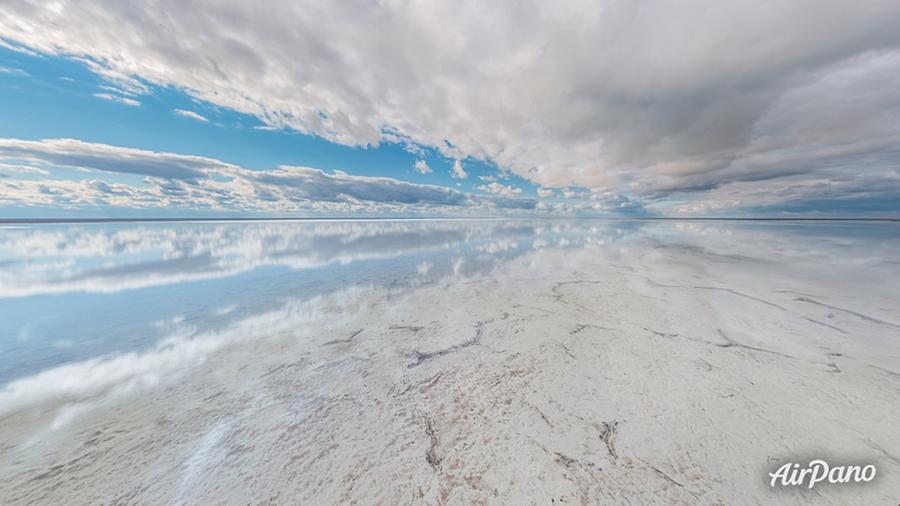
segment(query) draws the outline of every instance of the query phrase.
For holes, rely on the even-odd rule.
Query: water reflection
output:
[[[868,285],[892,288],[879,280],[900,278],[897,227],[893,224],[803,224],[616,221],[371,221],[50,225],[0,228],[0,384],[63,364],[108,354],[147,350],[175,334],[185,338],[222,328],[293,302],[356,287],[406,289],[451,276],[476,276],[502,263],[542,248],[574,249],[599,246],[606,255],[618,254],[622,263],[636,260],[661,245],[689,248],[702,263],[726,265],[764,263],[808,271],[808,276],[822,275],[824,265],[853,265],[860,267],[847,276],[867,278]]]
[[[207,499],[269,488],[316,493],[319,476],[337,476],[350,490],[355,484],[382,482],[406,462],[413,480],[430,483],[441,468],[428,466],[429,453],[447,456],[447,467],[460,462],[492,462],[509,469],[526,460],[552,469],[572,440],[597,443],[575,455],[615,456],[598,436],[598,420],[623,420],[624,435],[649,428],[648,441],[666,441],[673,427],[687,428],[677,437],[717,468],[736,448],[762,463],[796,438],[797,421],[826,407],[833,416],[809,426],[809,441],[841,441],[864,434],[883,448],[896,439],[890,430],[853,420],[891,420],[898,367],[900,242],[897,224],[516,220],[510,221],[139,224],[0,228],[0,447],[7,486],[0,494],[24,502],[60,495],[59,503],[103,501],[99,495],[79,501],[70,494],[135,490],[143,502],[180,502]],[[458,434],[478,436],[486,445],[451,445]],[[658,456],[668,450],[646,446],[634,453]],[[577,420],[561,432],[552,428],[558,420]],[[360,461],[376,473],[359,475]],[[732,476],[747,474],[736,464]]]
[[[574,223],[543,223],[484,221],[411,221],[403,222],[319,222],[100,224],[73,226],[59,225],[0,229],[0,357],[0,383],[60,364],[103,354],[145,349],[173,332],[187,328],[204,331],[295,301],[353,286],[401,286],[429,283],[449,274],[473,275],[540,247],[577,247],[587,242],[615,240],[625,235],[625,229],[616,226],[588,227]]]

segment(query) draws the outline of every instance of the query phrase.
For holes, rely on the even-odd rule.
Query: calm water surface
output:
[[[0,385],[53,367],[97,357],[146,350],[171,335],[188,336],[215,329],[294,301],[354,286],[418,286],[451,274],[472,275],[540,248],[572,249],[601,245],[631,244],[638,249],[661,243],[697,248],[736,262],[766,260],[790,269],[821,265],[841,265],[860,286],[885,286],[883,281],[900,279],[900,226],[894,223],[830,222],[681,222],[584,220],[574,221],[373,221],[189,223],[140,223],[10,226],[0,227]]]

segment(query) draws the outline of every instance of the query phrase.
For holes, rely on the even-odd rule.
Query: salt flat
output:
[[[374,252],[378,237],[396,234],[380,258],[407,254],[396,238],[442,227],[431,253],[407,258],[415,272],[362,283],[349,280],[330,290],[280,302],[214,328],[186,323],[151,346],[74,359],[11,380],[0,393],[0,495],[10,504],[164,503],[563,504],[657,503],[712,504],[894,504],[900,496],[900,264],[895,225],[817,230],[814,225],[781,226],[692,223],[550,223],[515,225],[517,233],[500,233],[510,224],[398,225],[371,235],[365,248]],[[784,462],[814,459],[877,465],[878,476],[871,484],[818,485],[813,489],[770,489],[768,473]],[[363,228],[339,232],[345,242],[367,235]],[[441,256],[461,240],[467,250]]]

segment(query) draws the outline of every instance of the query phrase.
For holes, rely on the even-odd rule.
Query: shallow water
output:
[[[0,229],[0,384],[27,376],[48,368],[112,353],[144,350],[172,334],[201,333],[294,302],[354,286],[385,287],[427,283],[451,273],[470,275],[538,248],[550,246],[573,248],[594,240],[622,240],[639,224],[468,221],[168,223],[129,224],[44,225]]]
[[[74,451],[56,436],[122,429],[127,424],[166,418],[166,411],[193,403],[216,374],[231,375],[203,415],[190,420],[174,437],[192,438],[191,450],[148,449],[157,464],[136,470],[138,479],[169,472],[195,488],[135,496],[145,500],[200,501],[217,497],[205,461],[218,459],[242,424],[260,429],[259,414],[247,415],[247,407],[218,401],[241,392],[287,410],[268,421],[274,434],[297,423],[298,410],[312,409],[325,399],[359,398],[373,413],[407,411],[403,402],[380,397],[410,386],[421,368],[444,367],[435,377],[472,366],[475,375],[490,368],[497,354],[548,360],[546,346],[565,351],[560,360],[579,359],[586,371],[602,370],[604,360],[584,358],[609,351],[609,343],[581,356],[561,339],[614,327],[625,343],[664,338],[636,348],[618,362],[638,357],[635,368],[659,367],[659,347],[670,347],[692,364],[737,359],[742,379],[762,366],[811,374],[872,396],[854,402],[899,404],[895,377],[900,359],[900,226],[892,222],[729,222],[625,220],[437,221],[360,221],[37,225],[0,228],[0,436],[0,447],[17,459],[0,458],[0,471],[32,485],[19,499],[84,497],[105,503],[114,492],[97,486],[94,495],[70,496],[63,492],[93,490],[89,476],[56,483],[56,497],[27,479]],[[347,499],[348,491],[319,486],[293,487],[294,498]],[[445,479],[425,501],[483,499],[479,486],[453,497]],[[700,480],[691,493],[724,500],[737,497]],[[592,405],[594,397],[582,398],[545,398],[563,410]],[[246,456],[243,470],[274,458],[270,449],[258,448]],[[876,446],[886,455],[900,454],[900,437],[881,436]],[[300,377],[315,382],[275,395],[269,388]],[[147,400],[118,419],[95,414]],[[633,388],[591,376],[599,392]],[[358,500],[392,498],[351,484]],[[582,482],[571,498],[602,498]],[[265,481],[248,500],[287,483]],[[619,455],[644,448],[638,440],[620,444]],[[342,437],[373,443],[362,427]],[[358,372],[365,381],[354,391],[342,383]],[[450,397],[415,401],[408,409],[449,401]],[[552,363],[552,377],[566,377],[565,362]],[[302,360],[278,365],[281,353],[300,356]],[[661,401],[645,399],[634,407],[636,413]],[[442,469],[432,453],[426,459],[439,476]],[[835,401],[834,414],[857,408]],[[498,497],[510,500],[523,490],[513,488]],[[634,402],[621,399],[603,407],[608,410]],[[570,302],[562,287],[579,286]],[[179,401],[158,399],[162,388]],[[328,443],[317,440],[305,446],[309,450]],[[411,491],[424,487],[409,477]],[[306,429],[326,430],[310,420]],[[629,482],[622,476],[608,486]],[[483,403],[486,393],[469,401]],[[712,396],[698,393],[697,403]]]
[[[649,241],[702,248],[735,258],[737,271],[742,260],[761,259],[788,269],[831,266],[847,276],[847,290],[865,291],[898,288],[888,281],[897,279],[900,268],[900,225],[892,223],[800,222],[666,222],[585,220],[581,221],[413,221],[193,223],[50,225],[0,228],[0,384],[63,364],[107,354],[143,350],[175,332],[202,332],[301,299],[353,286],[383,286],[426,283],[450,274],[473,274],[540,248],[575,248],[624,242]],[[822,271],[823,276],[840,274]]]

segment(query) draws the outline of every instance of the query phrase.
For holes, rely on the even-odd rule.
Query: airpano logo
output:
[[[860,483],[871,482],[877,474],[877,468],[873,464],[863,465],[854,465],[832,466],[822,459],[813,459],[805,466],[799,463],[788,462],[780,466],[773,472],[768,473],[770,477],[770,487],[806,487],[810,489],[821,483],[839,484]]]

